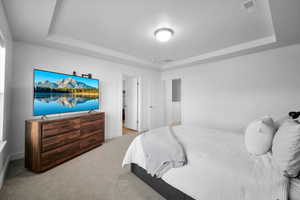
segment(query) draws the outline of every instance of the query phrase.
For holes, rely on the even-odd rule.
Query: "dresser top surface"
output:
[[[65,115],[61,116],[48,117],[45,119],[41,119],[41,118],[26,120],[26,122],[49,122],[53,121],[67,119],[65,120],[70,119],[71,119],[75,118],[91,116],[95,115],[104,114],[104,112],[92,112],[90,113],[85,113]]]

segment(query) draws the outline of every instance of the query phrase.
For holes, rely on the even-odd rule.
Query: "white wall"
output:
[[[102,110],[106,112],[106,138],[118,137],[122,135],[122,75],[125,74],[135,76],[141,76],[143,80],[155,85],[161,83],[152,81],[153,77],[160,77],[160,73],[152,70],[145,70],[141,68],[136,68],[110,62],[90,57],[49,48],[29,44],[21,42],[14,42],[13,69],[13,87],[12,94],[13,98],[12,105],[12,118],[14,121],[11,127],[10,141],[11,139],[10,151],[14,157],[20,157],[24,151],[24,123],[26,119],[32,119],[33,83],[33,68],[45,69],[46,70],[71,74],[73,70],[79,73],[93,73],[93,78],[100,79],[101,99],[101,104]],[[142,128],[147,129],[148,123],[147,114],[143,114]],[[142,103],[144,112],[148,110],[146,108],[150,104],[145,97]],[[145,86],[143,89],[143,95],[147,97],[150,95],[150,88]]]
[[[217,62],[193,66],[188,68],[164,72],[162,76],[163,80],[168,80],[172,78],[182,78],[182,114],[184,124],[195,124],[207,127],[221,128],[229,130],[240,131],[252,120],[268,114],[276,118],[286,115],[290,110],[300,110],[300,45],[295,45],[234,58]]]
[[[4,104],[3,115],[0,115],[0,120],[2,121],[3,119],[3,136],[1,132],[0,135],[0,143],[1,143],[2,140],[7,140],[8,138],[9,133],[8,129],[10,122],[10,116],[11,88],[11,75],[12,69],[11,65],[12,57],[12,39],[10,30],[7,21],[6,14],[5,16],[3,5],[1,0],[0,2],[0,30],[2,35],[3,35],[5,42],[6,50],[5,71],[5,79],[4,92],[5,96],[0,99],[0,101],[4,101]],[[2,145],[0,144],[0,187],[1,188],[4,173],[3,169],[8,160],[8,149],[6,144],[1,151],[1,146],[4,146]]]

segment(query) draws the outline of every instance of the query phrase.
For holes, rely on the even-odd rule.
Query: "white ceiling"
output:
[[[28,0],[24,1],[14,0],[3,0],[9,23],[11,27],[14,39],[70,50],[119,62],[138,66],[162,69],[184,66],[194,63],[207,61],[220,58],[227,57],[299,42],[300,40],[299,20],[300,0],[271,0],[257,0],[254,8],[250,13],[242,7],[243,0],[191,0],[187,1],[181,0],[132,0],[128,1],[114,0],[91,0],[87,1],[77,0]],[[167,26],[175,30],[175,36],[167,43],[160,43],[154,40],[153,33],[156,29]]]

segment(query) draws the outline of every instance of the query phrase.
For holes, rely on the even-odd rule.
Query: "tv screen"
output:
[[[84,78],[82,77],[47,71],[35,69],[34,72],[34,91],[33,114],[35,116],[46,115],[53,114],[71,112],[84,111],[95,110],[99,109],[99,80],[95,79]]]

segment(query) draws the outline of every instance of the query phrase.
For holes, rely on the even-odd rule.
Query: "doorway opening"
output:
[[[165,96],[166,94],[165,101],[165,105],[166,113],[165,117],[166,125],[171,126],[180,125],[182,122],[182,112],[181,108],[182,102],[182,81],[179,77],[175,79],[165,80]]]
[[[140,111],[139,107],[140,101],[140,81],[138,77],[135,77],[123,75],[123,81],[122,96],[123,100],[122,115],[122,127],[123,135],[132,134],[137,134],[139,130],[140,118],[139,111]]]

